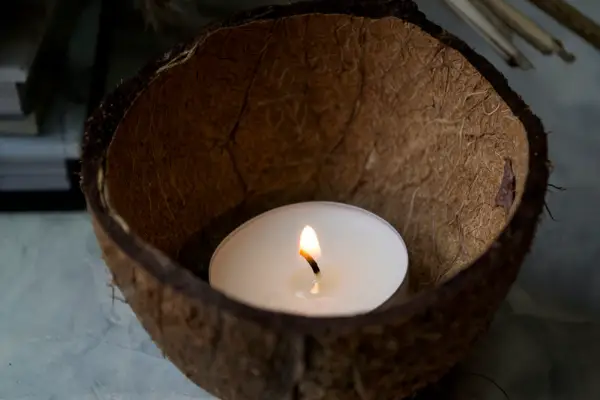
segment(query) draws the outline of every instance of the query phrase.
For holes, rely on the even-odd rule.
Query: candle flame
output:
[[[321,254],[321,251],[317,235],[314,229],[308,225],[304,227],[300,236],[300,251],[304,251],[314,258],[318,258]]]

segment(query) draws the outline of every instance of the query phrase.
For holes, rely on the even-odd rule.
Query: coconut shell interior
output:
[[[136,235],[181,263],[198,276],[204,277],[212,251],[221,239],[242,222],[273,207],[300,201],[323,200],[343,202],[368,209],[390,222],[402,234],[410,254],[411,281],[417,289],[441,283],[469,265],[489,247],[504,228],[521,197],[528,168],[528,141],[523,125],[483,76],[456,50],[439,42],[415,25],[395,18],[368,19],[342,15],[313,14],[288,17],[219,29],[206,36],[181,57],[163,67],[146,89],[137,97],[115,131],[107,156],[105,182],[110,206]],[[509,201],[497,201],[502,188]],[[514,187],[505,185],[514,176]]]

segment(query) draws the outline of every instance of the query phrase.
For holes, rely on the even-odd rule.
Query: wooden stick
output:
[[[485,39],[500,56],[512,67],[519,67],[525,70],[533,68],[533,66],[513,43],[510,36],[509,36],[490,21],[474,4],[471,0],[444,0],[446,5]]]
[[[514,31],[500,18],[492,11],[488,7],[485,3],[480,0],[476,0],[471,2],[475,8],[477,8],[481,14],[493,24],[503,34],[508,38],[512,39],[514,35]]]
[[[556,20],[558,22],[572,31],[584,39],[593,46],[600,50],[600,26],[593,20],[581,13],[578,9],[562,0],[528,0],[533,4]]]
[[[491,10],[525,40],[543,54],[558,54],[565,62],[573,62],[576,58],[566,50],[560,41],[531,19],[516,8],[504,0],[479,0],[484,2]]]

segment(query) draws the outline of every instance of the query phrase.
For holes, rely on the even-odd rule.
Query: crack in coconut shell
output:
[[[507,216],[509,215],[512,206],[515,199],[516,184],[516,180],[515,175],[512,168],[512,163],[510,159],[506,157],[505,161],[504,170],[499,190],[495,200],[495,204],[504,208]]]

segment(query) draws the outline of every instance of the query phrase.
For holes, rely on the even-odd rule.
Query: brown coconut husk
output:
[[[546,138],[542,125],[498,71],[464,43],[427,20],[410,0],[393,1],[313,2],[254,10],[207,29],[197,40],[172,50],[114,91],[88,121],[83,157],[83,187],[107,264],[139,319],[170,360],[195,382],[221,399],[401,399],[436,380],[458,362],[488,325],[514,278],[529,246],[543,205],[548,176]],[[379,214],[400,230],[409,248],[415,293],[368,314],[339,318],[310,318],[252,308],[212,289],[204,279],[211,251],[231,229],[251,217],[276,206],[306,200],[333,200],[357,205]]]

